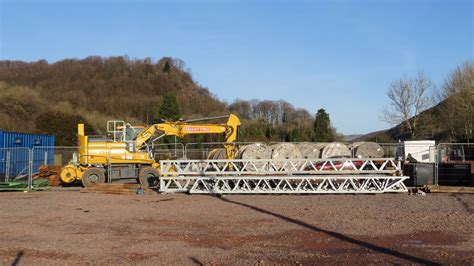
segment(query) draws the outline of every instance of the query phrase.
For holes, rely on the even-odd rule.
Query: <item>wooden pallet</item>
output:
[[[474,194],[474,187],[467,187],[447,186],[443,186],[429,185],[425,187],[427,192],[434,193],[461,193]]]
[[[81,189],[82,194],[83,193],[94,193],[115,194],[122,194],[129,195],[138,194],[139,189],[141,188],[141,184],[121,183],[105,183],[103,184],[97,184],[93,186],[86,188]],[[151,192],[147,189],[143,189],[143,193],[148,193]]]

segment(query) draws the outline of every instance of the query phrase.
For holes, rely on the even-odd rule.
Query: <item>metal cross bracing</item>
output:
[[[296,174],[300,175],[329,174],[393,174],[401,172],[401,163],[393,158],[340,158],[336,159],[290,159],[286,160],[264,159],[247,160],[243,159],[225,160],[160,160],[160,169],[161,175],[171,175],[175,176],[184,175],[201,175],[205,176],[212,175],[273,175],[278,174],[291,175]]]
[[[235,176],[190,176],[186,177],[180,176],[164,176],[160,177],[160,191],[165,193],[182,192],[186,192],[200,194],[302,194],[375,194],[391,192],[407,192],[407,189],[403,181],[409,178],[405,176],[401,176],[355,175],[325,176],[311,175],[311,176]]]

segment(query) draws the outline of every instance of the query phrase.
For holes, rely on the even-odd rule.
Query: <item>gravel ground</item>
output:
[[[472,265],[474,261],[474,240],[472,228],[474,221],[474,194],[428,194],[424,196],[401,194],[357,195],[235,195],[222,197],[177,194],[119,195],[82,193],[75,189],[61,189],[53,191],[24,193],[18,192],[0,192],[0,242],[0,263],[5,264],[143,264],[314,264],[431,264],[435,263]]]

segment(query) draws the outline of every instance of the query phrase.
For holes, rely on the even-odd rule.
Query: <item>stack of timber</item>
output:
[[[59,186],[62,184],[60,178],[60,173],[63,166],[61,165],[43,165],[39,167],[39,173],[36,174],[32,177],[35,179],[47,179],[51,187],[52,186]]]
[[[474,187],[469,187],[449,186],[443,186],[431,185],[427,185],[429,186],[425,186],[422,190],[426,191],[424,192],[437,193],[459,193],[474,194]]]
[[[384,151],[382,147],[378,144],[374,142],[356,142],[352,144],[351,143],[350,147],[355,157],[360,158],[380,158],[384,157]]]
[[[152,191],[148,189],[143,189],[140,184],[130,183],[102,183],[100,184],[96,184],[90,187],[81,189],[82,194],[83,193],[93,193],[116,194],[120,194],[127,195],[140,194],[149,193]]]

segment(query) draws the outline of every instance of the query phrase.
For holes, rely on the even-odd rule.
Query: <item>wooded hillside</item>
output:
[[[229,104],[220,100],[207,89],[194,81],[190,71],[181,60],[166,57],[156,61],[149,59],[130,59],[126,57],[89,57],[81,60],[68,59],[52,63],[42,60],[30,63],[18,61],[0,61],[0,130],[53,134],[57,137],[57,145],[74,145],[75,141],[76,123],[86,122],[88,134],[105,134],[107,120],[124,120],[136,125],[150,124],[170,111],[174,118],[182,117],[187,119],[235,113],[240,117],[243,123],[241,130],[241,140],[250,141],[318,141],[323,142],[343,139],[330,124],[329,116],[323,108],[318,111],[322,120],[315,120],[314,115],[303,109],[296,108],[286,101],[252,100],[237,100]],[[411,139],[432,139],[451,142],[473,141],[474,107],[474,64],[468,61],[448,75],[446,81],[438,90],[438,104],[386,131],[359,138],[387,142]],[[194,136],[192,141],[220,141],[218,136]],[[177,110],[160,110],[163,100],[169,98],[176,102],[168,105]],[[410,84],[401,80],[399,84]]]
[[[51,64],[44,60],[28,63],[17,61],[0,61],[0,128],[4,130],[25,132],[54,134],[59,136],[57,145],[72,145],[75,134],[75,123],[84,122],[89,125],[89,131],[95,134],[104,134],[107,120],[120,119],[136,124],[150,124],[159,117],[159,108],[162,104],[164,95],[171,93],[175,94],[181,116],[185,118],[195,118],[227,114],[231,112],[237,113],[243,119],[242,136],[246,140],[272,140],[303,141],[312,140],[314,118],[308,111],[296,108],[284,101],[237,100],[231,104],[220,101],[206,88],[196,83],[183,61],[171,58],[163,58],[156,62],[150,59],[132,60],[126,57],[89,57],[82,60],[68,59]],[[210,140],[207,136],[202,140]]]

